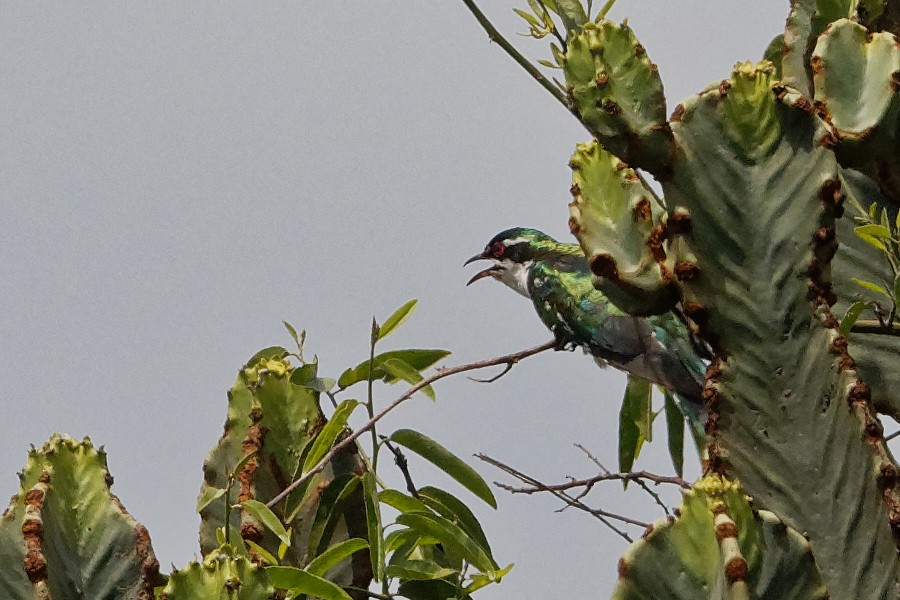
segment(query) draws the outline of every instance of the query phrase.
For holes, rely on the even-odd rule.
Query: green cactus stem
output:
[[[772,513],[752,509],[739,483],[714,476],[702,478],[684,497],[678,517],[673,520],[661,520],[654,523],[642,539],[632,545],[619,562],[619,579],[612,596],[613,600],[633,600],[651,598],[679,600],[711,599],[808,600],[828,598],[807,541]]]
[[[10,600],[51,598],[55,600],[78,600],[86,598],[101,600],[148,600],[153,597],[153,587],[162,583],[147,529],[131,517],[110,490],[112,479],[107,469],[106,455],[86,438],[80,442],[55,433],[41,449],[32,449],[20,478],[20,490],[0,519],[0,597]]]
[[[900,125],[900,56],[897,39],[893,34],[885,32],[872,34],[863,26],[844,18],[829,25],[819,38],[811,59],[815,88],[815,107],[832,126],[836,155],[843,166],[860,170],[876,181],[884,194],[895,202],[900,202],[900,142],[898,136]]]
[[[167,584],[159,596],[159,600],[271,600],[276,597],[274,588],[270,585],[263,569],[244,556],[235,556],[230,547],[226,546],[209,553],[202,563],[192,562],[186,567],[172,573]]]
[[[683,284],[685,308],[716,347],[717,357],[710,369],[705,393],[710,409],[710,469],[738,477],[759,506],[779,514],[788,525],[807,534],[831,598],[894,598],[899,572],[890,516],[898,514],[896,480],[873,477],[873,473],[895,470],[869,402],[869,388],[859,381],[828,308],[835,298],[830,285],[830,261],[835,251],[834,216],[843,201],[837,162],[825,143],[830,133],[802,98],[781,88],[769,63],[738,65],[729,81],[688,101],[672,128],[678,148],[673,177],[663,186],[670,211],[684,210],[690,217],[691,233],[675,236],[669,254],[695,256],[699,277]]]
[[[665,230],[660,224],[665,211],[656,201],[653,195],[642,183],[634,171],[596,142],[579,144],[570,162],[573,172],[572,194],[574,198],[570,206],[570,229],[581,244],[595,277],[593,284],[621,309],[636,315],[661,314],[671,309],[677,301],[679,293],[673,275],[665,265],[662,234]]]
[[[258,544],[274,556],[282,541],[245,510],[227,510],[226,505],[253,499],[264,503],[273,498],[300,474],[305,457],[316,435],[327,424],[318,402],[320,393],[316,388],[316,363],[295,367],[288,362],[284,348],[270,348],[255,355],[240,372],[228,395],[229,405],[224,434],[209,454],[204,465],[204,481],[200,494],[200,543],[204,555],[218,546],[217,530],[225,527],[225,513],[230,515],[228,532]],[[291,532],[291,544],[280,564],[302,567],[330,546],[352,537],[367,538],[365,511],[360,480],[367,467],[353,446],[339,454],[328,467],[272,509]],[[371,580],[371,568],[367,552],[362,551],[345,560],[328,574],[334,583],[366,588]]]
[[[671,133],[666,118],[666,107],[662,84],[656,65],[652,63],[630,28],[625,24],[619,25],[602,19],[599,23],[586,23],[583,28],[569,39],[562,63],[569,97],[587,127],[601,142],[605,148],[632,166],[642,168],[659,177],[665,177],[669,170],[672,147]]]

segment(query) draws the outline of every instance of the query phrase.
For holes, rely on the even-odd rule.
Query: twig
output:
[[[435,373],[412,386],[405,392],[372,417],[361,427],[333,446],[325,456],[308,471],[295,480],[266,504],[270,508],[285,498],[288,494],[321,470],[333,459],[336,454],[354,442],[357,438],[370,429],[387,414],[424,387],[446,377],[460,373],[518,361],[555,347],[556,341],[552,340],[540,345],[510,354],[447,368],[441,368]]]
[[[580,116],[562,91],[553,85],[540,71],[535,65],[526,58],[509,42],[505,39],[475,4],[474,0],[463,0],[464,3],[488,35],[489,39],[497,44],[541,85],[584,124]]]
[[[370,590],[353,586],[347,586],[343,589],[363,594],[369,598],[373,598],[379,600],[394,600],[394,596],[386,595],[377,593]]]
[[[877,321],[873,320],[857,320],[850,329],[851,333],[878,334],[896,336],[900,336],[900,325],[892,323],[883,325]]]
[[[661,497],[648,486],[643,479],[639,478],[628,478],[635,483],[650,495],[655,501],[664,511],[667,516],[671,516],[668,506],[662,501]],[[589,451],[582,445],[577,443],[574,445],[578,448],[603,471],[604,475],[610,476],[611,472]],[[591,487],[586,487],[584,492],[578,497],[585,496]],[[660,484],[657,481],[656,485]]]
[[[402,473],[406,483],[407,489],[411,496],[418,498],[418,492],[416,486],[415,486],[408,468],[408,462],[405,456],[400,449],[396,448],[385,436],[380,436],[384,444],[390,452],[394,455],[395,463]]]
[[[895,432],[891,434],[890,434],[884,438],[886,442],[891,440],[899,436],[900,436],[900,430],[899,430]]]
[[[514,477],[537,488],[543,488],[564,502],[568,506],[577,508],[594,516],[612,530],[630,543],[634,540],[626,533],[611,523],[608,519],[614,519],[626,523],[646,528],[650,524],[629,517],[589,507],[563,491],[554,490],[535,479],[497,460],[482,454],[475,454],[477,458],[494,466]],[[494,482],[498,487],[511,491],[510,485]]]
[[[629,480],[634,481],[647,480],[657,484],[664,483],[673,484],[685,489],[691,489],[690,484],[680,477],[659,475],[643,471],[621,473],[607,473],[584,479],[572,479],[564,483],[550,485],[546,484],[541,484],[532,488],[516,488],[509,490],[513,493],[528,494],[544,491],[565,491],[577,488],[594,486],[597,482]]]
[[[474,0],[463,0],[463,2],[473,15],[488,35],[489,39],[497,44],[534,79],[565,107],[593,137],[599,137],[586,122],[575,105],[562,90],[553,85],[534,64],[526,58],[509,42],[499,32],[475,4]],[[650,185],[641,172],[634,171],[647,191],[661,206],[665,207],[665,202]],[[608,2],[604,10],[608,10],[612,3]]]

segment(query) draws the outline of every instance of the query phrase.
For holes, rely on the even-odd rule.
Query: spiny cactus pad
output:
[[[159,596],[159,600],[271,600],[275,598],[275,590],[269,583],[264,571],[244,556],[234,556],[230,548],[225,547],[212,551],[201,563],[192,562],[186,567],[172,573],[167,584]]]
[[[569,39],[562,66],[566,81],[568,93],[583,121],[608,150],[630,164],[656,174],[667,173],[671,149],[671,137],[666,119],[666,107],[662,83],[656,68],[628,26],[602,20],[598,23],[587,23],[580,32]]]
[[[86,438],[80,442],[56,433],[41,449],[32,449],[20,478],[20,490],[0,520],[0,597],[10,600],[29,600],[33,598],[119,600],[148,600],[153,597],[153,587],[161,583],[158,563],[153,552],[147,530],[130,516],[109,489],[112,479],[107,469],[105,453]]]
[[[677,286],[663,263],[664,256],[658,227],[665,212],[651,191],[644,186],[634,171],[596,142],[586,144],[579,144],[570,162],[573,173],[572,193],[574,198],[570,206],[570,229],[582,245],[595,276],[594,285],[616,305],[632,314],[663,314],[677,302]]]
[[[295,368],[285,358],[284,348],[271,348],[256,354],[241,371],[229,394],[229,408],[223,436],[211,451],[204,465],[204,483],[199,497],[215,499],[201,503],[200,543],[204,555],[220,545],[215,532],[224,524],[228,478],[243,460],[228,501],[232,504],[252,499],[265,503],[274,497],[299,475],[306,455],[316,435],[327,424],[319,406],[319,392],[314,389],[316,365],[311,363]],[[328,467],[272,509],[291,530],[291,544],[281,564],[301,567],[332,545],[350,537],[367,538],[365,512],[360,479],[366,467],[353,446],[349,450],[338,454]],[[276,554],[281,542],[277,536],[262,525],[248,511],[232,510],[230,526],[232,531]],[[372,578],[367,552],[357,553],[330,572],[329,577],[337,584],[366,587]],[[253,451],[253,458],[244,460]]]
[[[701,480],[684,497],[678,517],[671,521],[661,520],[653,524],[644,537],[629,548],[619,563],[619,580],[612,596],[614,600],[630,600],[657,598],[677,600],[753,598],[763,600],[802,600],[823,599],[828,597],[807,541],[799,533],[787,526],[773,514],[765,511],[753,512],[739,484],[712,475]]]
[[[900,201],[900,181],[895,174],[900,172],[898,129],[900,116],[900,50],[896,36],[886,32],[870,34],[862,25],[842,19],[831,24],[819,38],[811,62],[814,75],[816,107],[832,125],[837,146],[835,151],[842,165],[862,171],[878,182],[883,192],[895,202]]]

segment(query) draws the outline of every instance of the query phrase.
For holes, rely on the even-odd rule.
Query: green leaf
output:
[[[266,569],[266,573],[271,584],[277,588],[289,590],[324,600],[352,600],[351,596],[344,591],[341,587],[321,577],[295,567],[275,566]]]
[[[858,301],[850,305],[840,323],[839,328],[839,332],[845,337],[849,335],[852,327],[858,319],[862,312],[870,304],[866,302]]]
[[[435,441],[420,433],[409,429],[401,429],[396,431],[390,436],[391,440],[407,448],[435,465],[493,508],[497,508],[496,501],[488,485],[475,470]]]
[[[298,352],[302,353],[303,346],[305,341],[306,334],[305,330],[301,331],[299,335],[297,331],[292,324],[282,319],[282,323],[297,346]]]
[[[331,547],[311,561],[306,567],[306,571],[314,575],[323,576],[332,568],[337,565],[343,560],[349,557],[360,550],[366,549],[370,546],[366,541],[360,538],[349,538]]]
[[[427,512],[429,509],[425,503],[418,499],[394,489],[387,489],[380,492],[379,497],[380,502],[384,503],[401,512]]]
[[[678,407],[672,395],[667,390],[663,390],[665,415],[666,414],[668,450],[676,473],[679,477],[683,477],[683,460],[685,419]]]
[[[645,380],[629,375],[619,417],[619,468],[621,472],[629,472],[638,456],[643,445],[647,439],[646,434],[650,417],[651,384]],[[627,480],[623,480],[623,487],[627,487]]]
[[[378,340],[384,339],[386,337],[404,323],[411,315],[417,304],[417,299],[412,299],[396,310],[385,322],[379,329]]]
[[[558,13],[562,20],[567,31],[578,31],[589,20],[580,0],[555,0],[555,6]]]
[[[264,503],[251,499],[240,503],[241,508],[249,513],[268,529],[278,537],[281,542],[289,546],[291,541],[289,534],[277,516]]]
[[[404,580],[424,580],[443,579],[457,574],[458,570],[443,567],[432,561],[400,558],[392,561],[386,568],[386,572],[389,577],[394,577]]]
[[[310,450],[304,462],[303,471],[307,471],[318,463],[332,447],[336,439],[343,431],[349,417],[355,408],[360,404],[357,400],[349,399],[342,402],[338,406],[329,420],[316,437]]]
[[[203,489],[201,494],[198,498],[196,507],[196,511],[199,513],[210,504],[222,496],[227,491],[223,488],[217,488],[210,486]]]
[[[455,554],[480,570],[486,572],[493,572],[494,564],[492,560],[461,528],[451,521],[440,516],[430,513],[405,513],[398,516],[396,522],[438,539],[444,545],[444,549],[448,554]]]
[[[373,472],[366,472],[363,477],[364,493],[364,499],[366,508],[367,532],[370,548],[370,555],[375,581],[382,581],[384,577],[384,568],[383,535],[380,510],[375,479]]]
[[[873,246],[881,250],[886,250],[886,247],[882,241],[883,239],[890,240],[891,238],[890,231],[886,226],[878,224],[867,224],[856,227],[854,231],[857,236]]]
[[[885,296],[890,299],[893,299],[884,288],[876,284],[866,281],[855,278],[851,278],[853,282],[862,287],[871,291]]]
[[[543,27],[542,22],[538,20],[535,16],[527,12],[513,7],[513,11],[522,18],[532,27],[539,29]]]
[[[398,589],[398,594],[402,597],[412,600],[441,600],[454,599],[458,598],[458,591],[455,585],[445,580],[439,580],[419,581],[414,580],[402,582]],[[467,593],[461,600],[471,600],[471,598]]]
[[[250,358],[245,365],[247,367],[253,367],[260,361],[275,358],[281,358],[287,355],[288,351],[284,348],[280,346],[270,346],[259,351]]]
[[[483,529],[473,513],[464,503],[450,493],[435,487],[427,486],[418,490],[419,497],[423,503],[436,512],[458,524],[488,555],[492,557],[492,551]]]
[[[307,547],[310,555],[314,556],[324,550],[323,544],[327,544],[335,528],[336,521],[344,515],[345,508],[342,503],[357,489],[360,482],[360,477],[353,473],[341,473],[329,483],[321,493],[315,515],[311,524]]]
[[[390,375],[394,376],[395,378],[404,380],[412,386],[416,385],[423,380],[423,376],[410,365],[401,359],[397,358],[393,358],[386,361],[382,364],[382,368]],[[435,393],[431,385],[427,385],[418,390],[432,400],[436,400]]]
[[[467,586],[465,590],[467,594],[470,594],[485,586],[495,582],[500,582],[503,577],[511,571],[515,564],[510,563],[509,565],[493,573],[487,574],[478,573],[471,575],[472,583]]]
[[[317,373],[318,365],[316,361],[304,364],[296,368],[291,372],[290,381],[296,385],[307,386],[311,381],[315,380]]]
[[[371,361],[374,365],[373,374],[373,379],[381,379],[388,383],[396,382],[398,378],[387,373],[381,366],[384,362],[393,358],[399,358],[420,372],[436,363],[450,354],[449,351],[438,349],[405,349],[385,352],[375,356]],[[344,371],[338,380],[338,385],[342,389],[359,382],[367,381],[369,376],[370,361],[366,360],[355,367]]]
[[[276,566],[279,564],[279,560],[264,548],[249,539],[245,539],[244,543],[258,555],[259,557],[270,565]]]

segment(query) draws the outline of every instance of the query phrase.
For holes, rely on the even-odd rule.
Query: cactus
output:
[[[797,596],[767,591],[770,597],[823,597],[815,582],[820,576],[830,598],[894,598],[900,596],[900,493],[896,466],[887,448],[876,410],[897,418],[897,312],[900,294],[900,220],[895,222],[900,192],[897,134],[900,105],[900,48],[896,36],[900,3],[890,0],[792,0],[784,35],[766,49],[766,62],[737,64],[729,78],[679,103],[668,120],[660,117],[666,106],[655,68],[632,30],[599,16],[562,31],[547,26],[565,46],[552,52],[566,79],[559,97],[597,139],[578,146],[570,164],[574,170],[569,223],[595,274],[594,284],[627,312],[640,315],[676,309],[714,352],[703,395],[708,409],[705,472],[725,478],[739,479],[762,523],[784,522],[796,551],[803,549],[796,531],[806,536],[816,565],[802,568],[811,585]],[[732,588],[736,580],[721,576],[720,553],[707,530],[713,519],[689,494],[681,520],[658,529],[629,552],[621,570],[620,597],[745,597],[761,591]],[[663,191],[659,211],[636,176],[640,168],[655,176]],[[706,540],[692,560],[681,546],[699,526]],[[786,590],[790,573],[773,573],[773,589]],[[672,577],[645,576],[662,562]],[[744,557],[762,550],[759,540],[740,550]]]
[[[253,357],[241,371],[229,394],[228,415],[223,436],[211,451],[204,465],[204,481],[201,491],[201,515],[200,542],[204,556],[218,546],[217,531],[224,526],[226,511],[230,516],[229,529],[275,555],[283,541],[248,510],[229,511],[226,505],[249,500],[268,501],[286,487],[300,472],[313,441],[326,422],[319,405],[320,392],[316,389],[317,364],[312,362],[296,368],[284,359],[288,351],[277,347],[262,351]],[[290,530],[291,543],[282,559],[284,565],[303,566],[332,545],[352,537],[367,538],[366,521],[361,482],[366,467],[354,448],[337,456],[328,469],[312,478],[308,484],[274,507],[275,513]],[[340,584],[367,588],[372,574],[366,552],[358,552],[330,572],[332,580]],[[235,491],[231,491],[229,476],[235,477]]]
[[[270,600],[275,598],[275,590],[269,583],[264,570],[244,556],[236,555],[231,547],[223,546],[208,554],[202,562],[193,561],[186,567],[172,573],[167,584],[159,596],[159,600],[192,600],[200,598],[230,600]]]
[[[162,582],[147,530],[129,515],[116,497],[110,493],[112,478],[107,469],[105,451],[95,448],[87,437],[81,442],[56,434],[40,449],[32,449],[20,478],[20,490],[0,520],[0,596],[10,600],[22,600],[35,598],[116,600],[131,599],[148,600],[153,597],[153,589]]]
[[[665,598],[689,600],[697,598],[741,598],[810,600],[828,597],[806,539],[769,511],[753,511],[739,484],[716,476],[706,476],[684,496],[678,517],[670,521],[661,520],[651,526],[642,539],[630,547],[619,563],[619,580],[613,594],[614,600],[627,600],[643,598]]]

